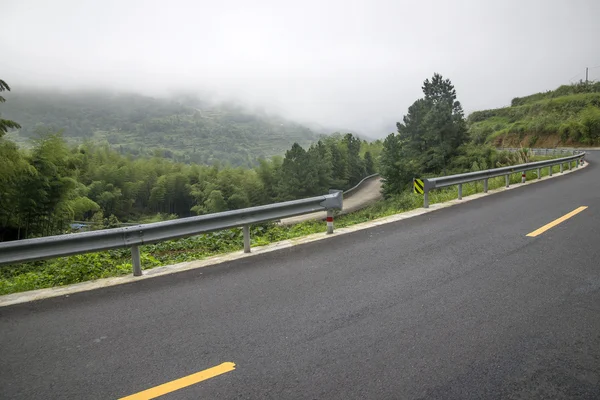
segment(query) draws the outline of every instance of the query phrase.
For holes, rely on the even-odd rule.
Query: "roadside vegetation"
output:
[[[348,189],[366,175],[379,171],[384,179],[384,200],[356,212],[336,217],[335,226],[339,228],[422,207],[423,196],[412,193],[412,178],[473,171],[534,161],[526,148],[514,153],[502,152],[472,139],[452,82],[436,73],[431,80],[425,80],[423,87],[424,97],[415,101],[402,121],[397,124],[398,132],[390,134],[383,142],[366,143],[350,134],[328,136],[306,149],[296,143],[284,156],[261,161],[257,167],[252,169],[177,163],[157,157],[150,158],[125,156],[107,146],[92,145],[68,146],[59,134],[44,135],[27,151],[0,137],[0,167],[0,196],[11,201],[0,202],[0,221],[5,233],[16,234],[20,238],[41,236],[59,232],[75,219],[90,220],[94,228],[114,227],[122,221],[148,222],[239,208],[326,193],[329,188]],[[0,267],[0,295],[63,285],[131,273],[130,251],[124,249]],[[242,229],[231,229],[203,235],[140,247],[143,269],[182,262],[197,260],[242,249]],[[291,226],[283,226],[274,222],[251,227],[252,247],[326,231],[323,221],[308,221]],[[456,187],[430,192],[430,204],[456,199]],[[463,185],[463,196],[483,191],[482,182]],[[504,186],[504,177],[489,180],[489,189]],[[520,174],[511,176],[511,183],[520,182]],[[535,172],[528,172],[527,180],[536,179]]]
[[[82,222],[92,229],[117,227],[121,223],[151,222],[243,208],[324,194],[331,188],[346,190],[377,170],[376,160],[382,146],[381,142],[367,143],[350,134],[325,137],[306,150],[297,143],[282,156],[259,160],[259,165],[251,169],[220,164],[206,165],[177,163],[160,157],[145,157],[135,158],[123,155],[107,146],[88,144],[68,147],[60,134],[50,133],[40,136],[29,150],[22,149],[9,140],[0,137],[0,241],[39,237],[71,232],[74,221]]]
[[[131,255],[129,249],[122,249],[60,258],[44,261],[11,265],[0,268],[0,295],[43,288],[59,286],[102,278],[132,274]],[[182,262],[198,260],[243,249],[243,238],[241,229],[232,229],[183,239],[165,242],[141,247],[141,260],[143,269]],[[335,228],[342,228],[422,207],[423,197],[408,191],[404,191],[356,212],[335,217]],[[274,223],[251,226],[251,243],[253,247],[327,231],[324,221],[307,221],[291,226],[285,226]],[[430,203],[434,204],[456,199],[457,195],[456,187],[430,192]],[[540,157],[530,157],[526,153],[509,153],[501,152],[496,156],[513,164],[543,159]],[[463,197],[483,191],[482,182],[463,184]],[[489,190],[505,186],[504,177],[489,180]],[[520,174],[512,174],[511,184],[519,183],[521,179]],[[527,172],[527,180],[537,179],[536,172]],[[549,173],[546,167],[542,172],[543,177]],[[558,172],[560,167],[554,166],[554,172]]]
[[[581,82],[573,85],[564,85],[555,90],[524,97],[513,99],[510,107],[473,112],[468,119],[469,130],[474,143],[481,145],[487,143],[499,147],[552,147],[569,145],[574,146],[600,146],[600,82],[588,83]]]

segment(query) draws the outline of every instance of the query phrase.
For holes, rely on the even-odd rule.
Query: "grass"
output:
[[[588,145],[600,144],[600,92],[570,94],[558,97],[542,97],[535,101],[517,102],[514,106],[497,109],[474,112],[469,117],[469,127],[471,135],[478,143],[486,142],[499,144],[502,138],[512,138],[521,141],[529,134],[529,143],[522,144],[531,148],[540,137],[552,135],[557,135],[562,143],[568,143]]]
[[[50,260],[5,266],[0,269],[0,295],[65,285],[103,278],[131,274],[132,269],[129,249],[116,250],[65,257]],[[158,266],[203,259],[212,256],[241,250],[243,246],[242,230],[238,228],[140,247],[143,270]],[[406,192],[378,202],[366,208],[350,214],[337,216],[335,220],[336,228],[346,227],[422,207],[423,196]],[[251,226],[252,247],[326,231],[326,224],[321,221],[309,221],[290,226],[283,226],[273,223]],[[431,191],[429,195],[430,204],[445,202],[457,198],[457,186],[444,189]],[[463,184],[463,197],[483,191],[483,182]],[[505,185],[505,177],[489,179],[488,188],[491,190]],[[521,183],[520,173],[511,174],[510,184]],[[527,181],[537,179],[535,170],[527,173]],[[548,175],[548,168],[543,168],[542,176]],[[553,172],[558,174],[560,167],[554,166]]]

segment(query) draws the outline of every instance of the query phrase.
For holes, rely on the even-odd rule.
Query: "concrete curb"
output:
[[[0,296],[0,307],[7,306],[60,296],[68,296],[75,293],[130,283],[171,274],[210,266],[280,250],[303,244],[327,239],[333,237],[411,218],[445,208],[469,202],[489,195],[519,188],[529,185],[567,175],[585,168],[590,164],[586,162],[583,167],[576,168],[548,176],[523,183],[513,184],[509,188],[503,187],[491,190],[486,193],[479,193],[443,203],[431,204],[428,209],[421,208],[342,228],[337,228],[332,236],[324,233],[318,233],[252,248],[252,253],[246,254],[242,250],[235,252],[211,257],[201,260],[181,263],[144,270],[142,276],[138,277],[131,275],[101,279],[59,287],[34,290]]]

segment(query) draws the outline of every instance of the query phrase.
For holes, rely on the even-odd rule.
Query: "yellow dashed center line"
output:
[[[587,206],[581,206],[565,215],[551,222],[532,232],[525,236],[532,237],[536,237],[557,225],[567,220],[588,208]]]
[[[195,384],[214,377],[235,370],[235,364],[231,362],[226,362],[219,365],[166,383],[154,387],[119,399],[120,400],[146,400],[155,398]]]

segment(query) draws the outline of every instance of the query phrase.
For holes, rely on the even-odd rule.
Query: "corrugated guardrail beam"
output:
[[[244,227],[244,251],[250,252],[250,244],[249,225],[325,210],[331,212],[335,209],[341,210],[343,205],[343,193],[333,189],[330,194],[304,199],[186,218],[147,224],[110,229],[6,242],[0,243],[0,265],[11,264],[121,248],[131,248],[134,273],[137,276],[141,275],[141,266],[138,246],[167,240],[176,239],[236,227]],[[333,225],[327,232],[333,233]]]
[[[568,154],[570,155],[575,154],[576,150],[566,148],[511,148],[498,148],[498,150],[502,151],[515,152],[519,152],[523,150],[529,150],[532,154],[537,155],[558,155],[556,154],[564,155]]]
[[[458,185],[458,198],[462,199],[462,184],[477,181],[484,181],[484,192],[487,192],[488,182],[489,178],[504,176],[506,177],[506,187],[509,187],[509,178],[512,173],[524,173],[531,170],[537,169],[538,179],[541,179],[541,168],[550,167],[550,175],[552,175],[552,167],[556,165],[561,165],[561,173],[562,171],[562,165],[568,163],[570,169],[572,161],[576,161],[576,167],[579,167],[579,162],[583,160],[585,156],[585,152],[580,152],[574,151],[576,154],[566,157],[505,167],[448,176],[422,179],[424,183],[424,208],[429,208],[428,192],[433,189],[441,188],[456,185]]]
[[[348,198],[354,194],[360,187],[364,182],[370,179],[380,176],[380,174],[379,173],[375,173],[364,178],[357,184],[353,187],[349,189],[344,192],[344,198]]]

